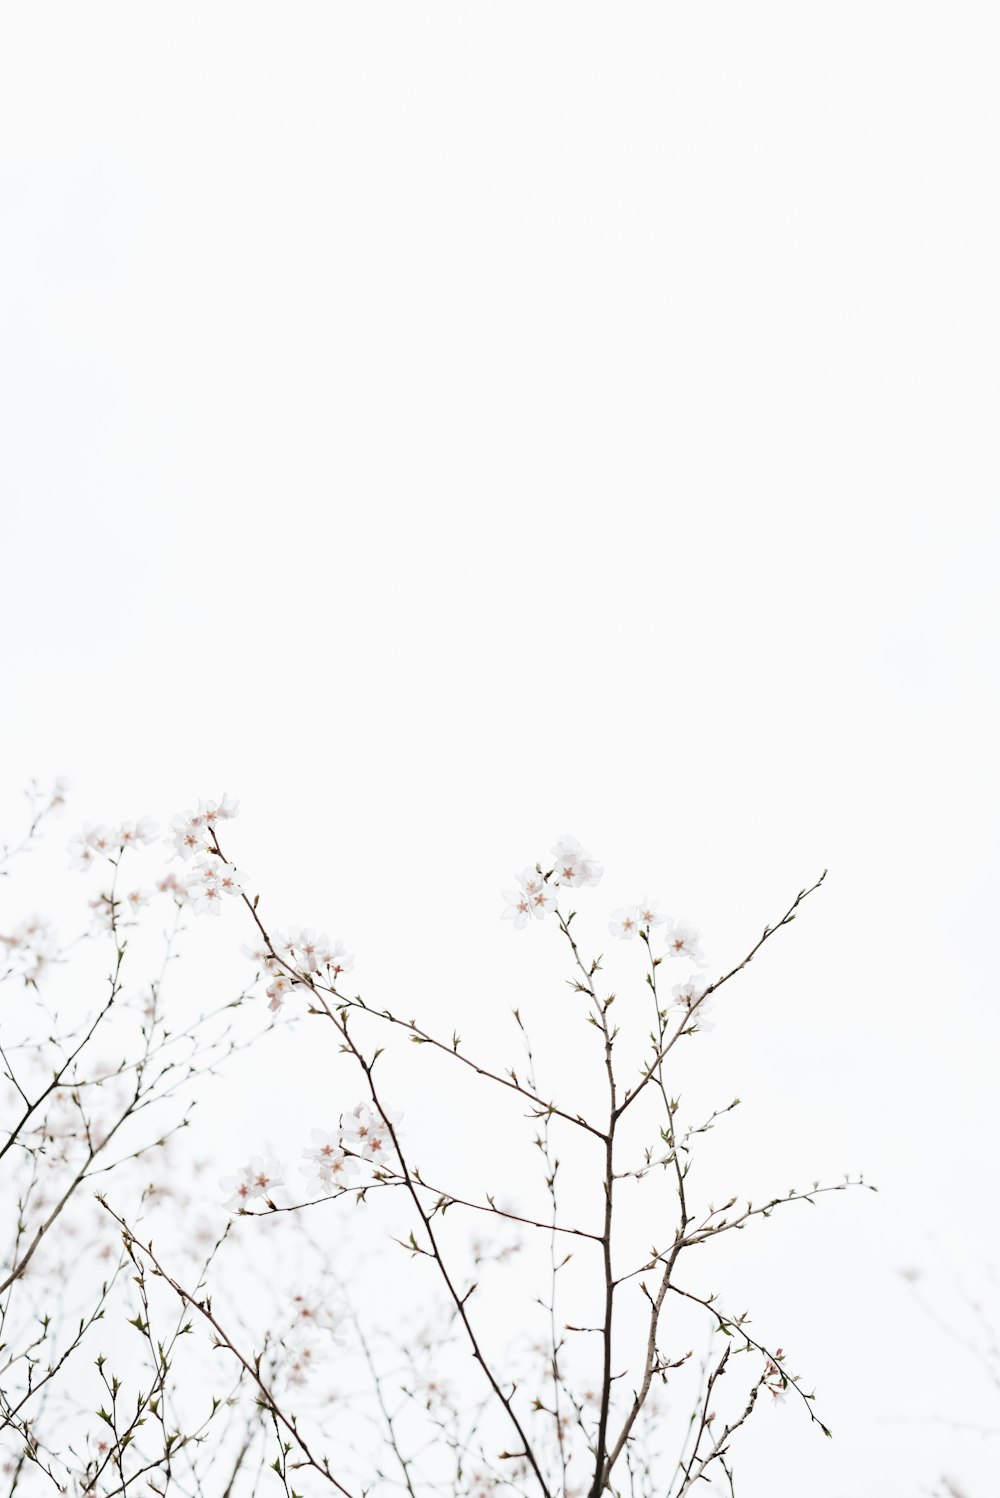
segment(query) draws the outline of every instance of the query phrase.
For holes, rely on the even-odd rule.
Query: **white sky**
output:
[[[698,921],[715,962],[736,957],[826,865],[829,884],[731,995],[698,1063],[713,1101],[743,1095],[719,1179],[755,1191],[862,1168],[882,1194],[839,1198],[741,1237],[728,1283],[817,1385],[836,1441],[819,1442],[792,1408],[747,1438],[740,1498],[875,1498],[923,1492],[945,1471],[977,1498],[994,1491],[997,1444],[922,1417],[1000,1423],[982,1375],[911,1310],[895,1271],[935,1260],[983,1284],[997,1225],[992,1193],[997,1037],[991,930],[996,899],[995,530],[998,309],[997,18],[993,6],[866,2],[836,5],[20,5],[0,19],[0,421],[2,425],[5,798],[31,774],[72,776],[77,821],[172,811],[226,788],[243,799],[236,851],[280,923],[314,923],[349,940],[365,994],[482,1036],[538,972],[549,982],[554,932],[500,927],[498,889],[566,829],[583,838],[609,870],[586,907],[597,947],[611,907],[648,892]],[[330,1084],[314,1054],[267,1077],[275,1127],[312,1128]],[[217,1118],[221,1153],[260,1125],[260,1100],[243,1092]],[[590,1049],[573,1032],[562,1066],[589,1067]],[[245,936],[235,916],[215,945],[228,951]]]

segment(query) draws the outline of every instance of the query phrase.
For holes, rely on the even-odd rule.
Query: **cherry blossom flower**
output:
[[[310,928],[302,928],[292,927],[282,941],[282,947],[299,968],[315,973],[327,964],[330,952],[330,942],[325,933],[318,935]]]
[[[507,903],[500,919],[512,921],[515,930],[523,929],[530,921],[532,913],[531,898],[523,891],[513,891],[505,890],[502,896]]]
[[[262,939],[253,946],[241,945],[241,951],[244,956],[259,965],[269,969],[267,964],[274,964],[274,959]]]
[[[517,878],[520,889],[516,891],[505,890],[502,895],[507,904],[500,918],[512,921],[515,929],[522,929],[533,915],[540,920],[547,912],[556,908],[556,894],[553,888],[547,884],[535,868],[527,866]]]
[[[83,871],[93,866],[97,859],[97,853],[88,840],[86,832],[75,835],[70,841],[67,850],[70,856],[71,868]]]
[[[26,983],[36,984],[46,967],[58,957],[58,942],[53,928],[49,922],[40,916],[34,915],[20,923],[8,934],[0,934],[0,943],[6,950],[14,970],[20,973]]]
[[[141,888],[135,888],[126,894],[126,901],[133,914],[137,914],[140,909],[148,905],[150,897],[149,891]]]
[[[242,893],[244,877],[241,872],[214,853],[204,852],[197,859],[192,873],[186,882],[187,891],[196,912],[209,911],[214,914],[220,913],[223,895],[234,896]]]
[[[335,978],[351,970],[354,962],[353,955],[347,952],[342,942],[331,943],[325,933],[318,935],[310,928],[290,927],[287,933],[275,933],[274,946],[290,963],[304,973],[311,974],[325,971]]]
[[[71,781],[66,776],[58,776],[53,783],[47,810],[51,814],[59,814],[65,806],[67,795],[71,787]]]
[[[708,1020],[708,1015],[711,1011],[712,999],[704,997],[709,984],[694,977],[685,982],[675,985],[672,990],[675,1005],[689,1013],[693,1012],[693,1018],[699,1030],[710,1031],[714,1029],[714,1021]]]
[[[170,894],[178,904],[188,903],[189,899],[187,888],[178,878],[174,871],[168,869],[156,882],[157,892]]]
[[[326,955],[326,966],[334,979],[350,971],[354,964],[354,956],[347,951],[342,942],[338,940]]]
[[[248,1205],[253,1198],[253,1172],[248,1165],[240,1174],[221,1178],[219,1183],[222,1190],[227,1193],[227,1199],[225,1205],[228,1210],[237,1210]]]
[[[683,920],[676,920],[668,923],[666,955],[672,957],[685,957],[701,966],[704,962],[698,931],[691,923]]]
[[[127,821],[120,824],[114,836],[117,846],[121,848],[132,847],[152,843],[156,838],[158,831],[158,826],[150,817],[144,816],[137,821]]]
[[[258,1195],[262,1197],[271,1194],[275,1189],[283,1184],[280,1165],[272,1159],[255,1156],[250,1159],[249,1169],[253,1172],[253,1186]]]
[[[648,930],[652,929],[666,922],[667,917],[658,910],[658,902],[650,902],[644,898],[638,906],[640,924]]]
[[[567,834],[560,837],[553,846],[552,850],[555,860],[555,865],[552,876],[555,883],[572,887],[579,887],[585,885],[596,885],[601,879],[604,867],[598,862],[583,848],[575,838]]]
[[[208,848],[208,825],[201,813],[183,813],[172,818],[167,844],[172,846],[175,854],[186,860]]]
[[[239,1210],[255,1200],[267,1199],[283,1184],[279,1165],[273,1161],[254,1156],[242,1171],[232,1176],[221,1178],[220,1185],[228,1195],[225,1206],[230,1210]]]
[[[83,831],[72,838],[68,846],[72,867],[81,870],[91,867],[98,856],[113,857],[119,845],[115,839],[115,834],[104,825],[85,824]]]
[[[199,799],[198,815],[206,825],[212,826],[217,822],[232,819],[238,814],[239,801],[224,793],[220,801]]]
[[[630,940],[635,936],[640,928],[640,913],[637,905],[622,907],[613,912],[609,922],[609,931],[618,938]]]
[[[303,1172],[319,1182],[320,1186],[329,1190],[345,1184],[349,1178],[359,1172],[359,1162],[353,1155],[347,1154],[342,1146],[339,1136],[314,1129],[311,1133],[312,1144],[302,1152],[307,1163],[301,1167]]]
[[[282,971],[278,971],[266,989],[266,995],[269,1000],[269,1008],[276,1013],[282,1006],[287,995],[291,992],[293,985],[292,978]]]
[[[221,888],[215,879],[205,877],[188,882],[187,891],[194,910],[197,914],[208,913],[218,916],[221,912],[223,895]]]
[[[391,1137],[389,1133],[388,1123],[397,1131],[402,1118],[402,1113],[388,1111],[384,1119],[373,1111],[369,1104],[362,1102],[342,1118],[342,1137],[344,1146],[352,1152],[373,1163],[382,1161],[391,1149]]]

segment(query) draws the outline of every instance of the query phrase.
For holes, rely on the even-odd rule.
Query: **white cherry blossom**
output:
[[[196,912],[210,911],[216,915],[220,912],[223,896],[235,896],[242,893],[244,876],[233,866],[227,863],[217,855],[206,851],[199,856],[186,883],[187,892]]]
[[[234,818],[238,813],[239,802],[224,793],[220,801],[199,799],[198,815],[206,825],[211,826],[219,822]]]
[[[208,848],[208,825],[199,813],[184,813],[174,817],[171,822],[169,835],[166,841],[173,849],[175,854],[186,860]]]
[[[284,972],[279,970],[273,977],[266,989],[266,995],[269,1000],[269,1008],[276,1013],[282,1006],[286,997],[291,991],[293,987],[292,979]]]
[[[621,907],[614,911],[609,921],[609,929],[611,934],[620,939],[630,940],[636,935],[640,928],[640,915],[638,906],[634,905],[626,907]]]
[[[172,870],[167,870],[156,882],[157,892],[170,894],[179,904],[188,903],[190,898],[186,887]]]
[[[148,816],[144,816],[137,821],[126,821],[120,824],[114,835],[116,845],[121,848],[134,847],[144,844],[148,845],[156,839],[158,832],[158,824]]]
[[[697,977],[693,977],[688,980],[673,987],[672,993],[675,1006],[687,1012],[700,1030],[710,1031],[714,1029],[714,1021],[707,1018],[712,1011],[712,997],[703,997],[710,985]]]
[[[302,1151],[306,1162],[302,1167],[303,1172],[317,1181],[325,1190],[340,1187],[359,1171],[359,1162],[354,1156],[346,1153],[338,1135],[314,1129],[311,1133],[311,1145]]]
[[[318,972],[327,965],[332,951],[329,940],[325,933],[318,934],[310,928],[291,927],[287,935],[280,938],[280,946],[290,959],[299,969],[314,973]]]
[[[644,898],[639,904],[639,916],[640,924],[648,930],[652,929],[666,922],[668,918],[658,910],[658,901],[649,901]]]
[[[338,940],[326,955],[325,964],[331,975],[335,979],[343,974],[350,972],[354,965],[354,956],[347,951],[342,942]]]
[[[268,1199],[276,1189],[283,1184],[279,1164],[269,1159],[254,1155],[244,1169],[235,1175],[223,1178],[220,1182],[222,1189],[228,1193],[227,1208],[234,1210],[247,1206],[251,1201]]]
[[[241,945],[241,951],[243,955],[258,965],[266,968],[269,963],[273,963],[274,959],[264,941],[261,939],[253,945]]]
[[[117,850],[118,846],[114,832],[103,824],[92,825],[87,823],[81,836],[86,845],[92,849],[94,853],[101,856],[112,857]]]
[[[4,948],[13,968],[29,983],[37,983],[45,968],[58,957],[59,947],[54,929],[45,918],[34,915],[15,926],[8,934],[0,934],[0,945]]]
[[[524,890],[515,891],[505,890],[502,895],[506,903],[500,919],[512,921],[515,930],[523,929],[530,921],[532,914],[532,906],[530,898]]]
[[[362,1102],[342,1118],[342,1138],[345,1147],[355,1154],[375,1164],[385,1159],[392,1146],[388,1123],[397,1131],[402,1117],[401,1113],[388,1111],[385,1120],[366,1103]]]
[[[512,921],[515,929],[522,929],[532,916],[541,919],[547,912],[556,908],[556,892],[533,867],[527,866],[517,878],[520,887],[517,891],[504,890],[503,895],[506,905],[501,918]]]
[[[93,848],[88,840],[86,830],[71,839],[67,847],[70,858],[71,867],[76,870],[85,871],[96,863],[98,856],[97,851]]]
[[[567,834],[560,837],[553,846],[552,851],[555,861],[552,877],[555,883],[575,888],[586,885],[596,885],[602,877],[603,867],[580,844],[576,838]]]
[[[704,962],[698,930],[690,922],[683,920],[675,920],[668,923],[666,935],[666,955],[672,957],[684,957],[700,965]]]

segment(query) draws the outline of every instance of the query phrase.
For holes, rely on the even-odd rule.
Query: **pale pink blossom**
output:
[[[98,855],[96,851],[90,844],[85,831],[74,836],[70,841],[67,847],[71,863],[71,868],[82,871],[91,867],[96,863]]]
[[[282,941],[283,948],[295,965],[301,969],[315,973],[327,965],[331,952],[330,942],[325,933],[319,935],[310,928],[302,928],[292,927]]]
[[[353,954],[348,953],[343,943],[338,940],[326,955],[325,965],[334,980],[343,974],[350,972],[354,964],[354,958]]]
[[[358,1159],[346,1153],[337,1135],[313,1129],[311,1133],[312,1145],[302,1151],[306,1162],[302,1167],[303,1172],[317,1181],[325,1189],[340,1187],[359,1171]]]
[[[183,813],[172,818],[169,835],[166,840],[177,855],[186,860],[208,848],[208,825],[199,813]]]
[[[148,816],[144,816],[137,821],[126,821],[120,824],[114,836],[117,846],[121,848],[132,847],[151,843],[157,838],[158,828],[157,823]]]
[[[199,914],[208,913],[218,916],[222,912],[223,894],[217,880],[204,878],[190,881],[187,886],[187,891],[195,912]]]
[[[261,938],[259,941],[252,945],[241,945],[241,951],[243,955],[258,965],[264,966],[273,961],[272,955]]]
[[[523,929],[530,921],[533,912],[530,898],[526,892],[522,890],[515,891],[505,890],[502,895],[506,903],[500,919],[512,921],[515,930]]]
[[[208,800],[199,800],[198,814],[208,826],[212,826],[218,822],[234,818],[238,813],[239,802],[224,793],[220,801]]]
[[[117,849],[118,845],[115,839],[115,834],[106,826],[102,824],[94,825],[86,824],[82,835],[87,844],[96,854],[111,857]]]
[[[46,967],[59,957],[59,947],[54,929],[46,919],[37,915],[33,915],[16,926],[6,934],[0,933],[0,944],[5,948],[13,969],[19,973],[27,983],[36,984]]]
[[[505,890],[502,895],[506,903],[501,919],[512,921],[515,929],[522,929],[532,916],[541,919],[547,912],[556,908],[556,892],[535,869],[528,865],[517,878],[520,888],[515,891]]]
[[[586,885],[596,885],[602,877],[603,867],[579,843],[575,838],[567,834],[560,837],[553,846],[552,851],[555,861],[552,877],[555,883],[575,888]]]
[[[228,1196],[226,1203],[228,1209],[237,1210],[256,1200],[266,1200],[283,1184],[279,1165],[275,1161],[254,1156],[243,1170],[232,1176],[222,1178],[220,1185]]]
[[[612,935],[620,939],[632,940],[640,928],[640,916],[638,906],[633,905],[628,907],[621,907],[614,911],[609,921],[609,929]]]
[[[700,965],[704,962],[698,930],[690,922],[683,920],[675,920],[668,923],[666,935],[666,955],[672,957],[684,957]]]
[[[711,997],[704,997],[710,984],[693,977],[687,981],[673,986],[672,993],[675,1005],[688,1013],[700,1030],[709,1031],[714,1030],[714,1022],[708,1018],[712,1003]]]
[[[189,895],[186,887],[172,870],[167,870],[156,882],[157,892],[170,894],[180,905],[189,902]]]
[[[292,979],[282,971],[278,971],[273,977],[266,989],[266,995],[269,1000],[269,1008],[276,1013],[282,1006],[286,997],[291,991],[293,986]]]
[[[353,1153],[375,1164],[385,1159],[392,1146],[388,1125],[397,1131],[402,1118],[402,1113],[388,1111],[385,1118],[373,1110],[369,1104],[362,1102],[341,1118],[343,1145]]]
[[[133,914],[137,914],[139,910],[148,905],[150,897],[149,891],[142,888],[135,888],[126,895],[126,902]]]
[[[51,814],[60,814],[65,805],[67,795],[71,787],[71,781],[66,776],[59,776],[54,779],[47,810]]]
[[[639,903],[639,916],[640,924],[648,930],[652,929],[666,922],[667,917],[659,911],[657,902],[644,899]]]
[[[235,896],[242,893],[244,876],[234,867],[213,853],[205,851],[197,858],[192,872],[186,881],[187,891],[196,912],[209,911],[217,915],[221,908],[223,896]]]

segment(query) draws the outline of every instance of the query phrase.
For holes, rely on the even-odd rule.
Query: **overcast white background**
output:
[[[993,1494],[1000,1442],[958,1425],[1000,1425],[986,1377],[913,1309],[897,1270],[935,1263],[983,1288],[995,1241],[995,675],[998,39],[994,7],[876,4],[9,5],[0,20],[0,257],[5,807],[28,775],[70,774],[75,798],[67,823],[173,811],[225,788],[243,800],[236,851],[280,923],[319,924],[350,943],[365,994],[464,1030],[522,994],[554,933],[499,925],[499,887],[569,829],[608,867],[585,909],[598,947],[610,908],[648,892],[700,923],[713,962],[734,958],[827,865],[829,884],[723,1004],[705,1066],[747,1100],[727,1133],[733,1167],[760,1189],[860,1169],[881,1188],[742,1235],[732,1290],[817,1386],[836,1440],[823,1442],[792,1407],[749,1433],[740,1472],[745,1498],[867,1498],[924,1493],[945,1472],[972,1498]],[[322,1122],[323,1064],[287,1059],[268,1081],[276,1147],[294,1098],[300,1131]],[[260,1098],[243,1090],[215,1120],[225,1163],[261,1125]],[[566,1067],[590,1065],[585,1038],[567,1040]],[[244,939],[234,914],[217,946]]]

